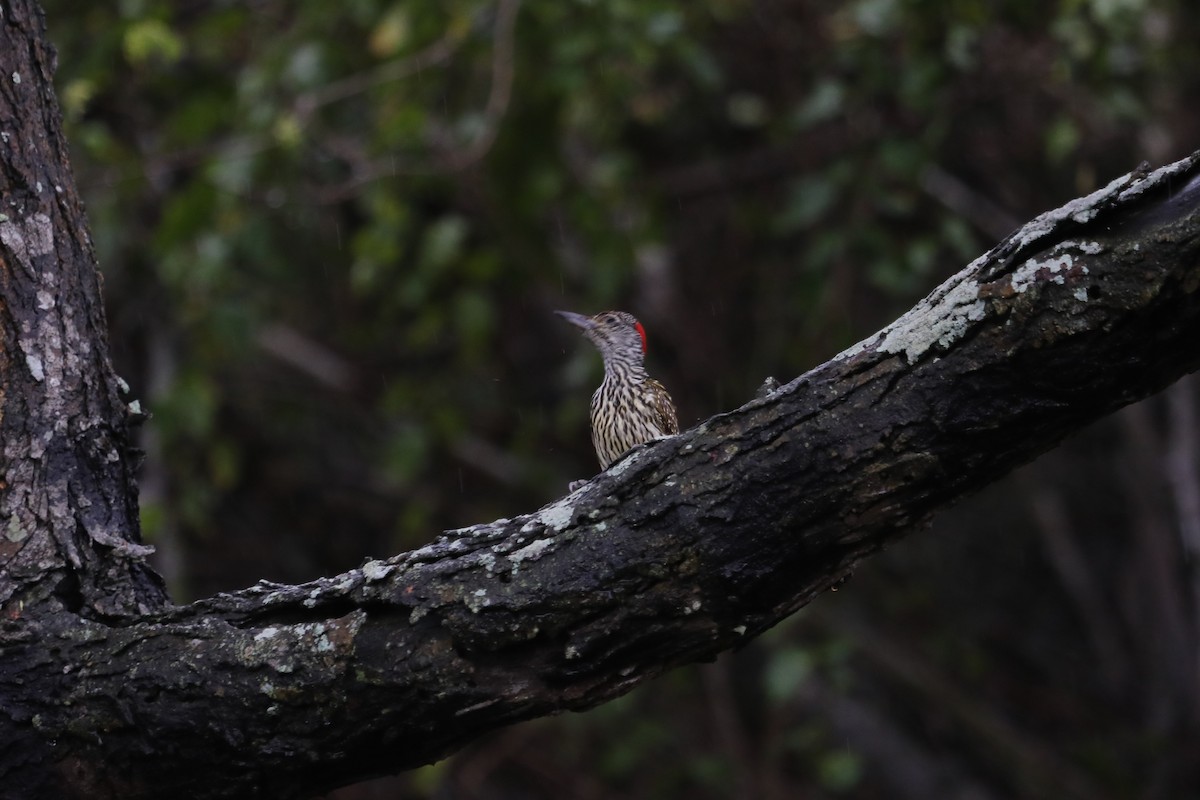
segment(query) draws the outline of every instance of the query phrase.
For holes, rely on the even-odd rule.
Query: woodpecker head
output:
[[[640,322],[630,314],[622,311],[606,311],[590,317],[567,311],[555,311],[558,315],[582,330],[584,334],[600,351],[607,365],[618,362],[631,366],[641,366],[647,348],[645,331]]]

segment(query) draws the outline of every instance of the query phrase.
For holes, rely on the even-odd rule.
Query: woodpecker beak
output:
[[[573,312],[559,310],[554,312],[568,322],[586,332],[597,326],[595,322],[592,318]]]

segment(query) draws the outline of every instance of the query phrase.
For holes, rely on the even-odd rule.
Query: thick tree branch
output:
[[[532,514],[447,533],[428,547],[302,586],[262,585],[192,604],[104,622],[64,613],[17,619],[0,630],[0,685],[13,700],[0,720],[0,742],[45,756],[26,765],[0,758],[4,782],[46,795],[147,797],[302,796],[318,788],[429,762],[501,724],[601,703],[677,665],[713,656],[765,630],[846,575],[861,558],[923,525],[938,508],[980,488],[1098,417],[1157,390],[1200,365],[1200,164],[1200,153],[1148,175],[1129,176],[1033,221],[948,281],[892,326],[766,396],[670,439],[637,449],[580,490]]]

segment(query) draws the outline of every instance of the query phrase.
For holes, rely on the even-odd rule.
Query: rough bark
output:
[[[5,529],[0,539],[0,602],[12,615],[15,603],[39,604],[51,598],[65,610],[95,618],[149,609],[166,601],[158,580],[139,560],[148,551],[140,545],[132,460],[128,451],[127,410],[118,397],[118,381],[110,366],[98,275],[86,221],[71,175],[52,83],[55,54],[44,37],[40,8],[20,2],[5,4],[0,29],[0,154],[0,327],[0,375],[0,430],[4,447],[0,511]]]
[[[4,536],[0,542],[0,794],[24,797],[296,797],[365,777],[430,762],[500,724],[602,703],[679,664],[712,657],[770,627],[845,576],[859,559],[923,525],[937,509],[987,484],[1103,414],[1151,393],[1200,365],[1200,153],[1152,173],[1126,176],[1027,225],[951,279],[893,325],[770,394],[672,438],[636,450],[584,487],[534,513],[447,533],[425,548],[302,586],[260,585],[186,606],[170,606],[141,558],[125,409],[108,359],[94,258],[69,170],[50,82],[53,58],[32,5],[6,3],[0,33],[0,114],[3,217],[0,221],[0,359]]]

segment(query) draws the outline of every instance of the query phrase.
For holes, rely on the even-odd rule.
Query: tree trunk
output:
[[[859,559],[923,525],[935,510],[989,483],[1098,417],[1161,388],[1200,365],[1200,153],[1151,173],[1134,174],[1034,220],[955,276],[890,327],[766,396],[669,439],[636,449],[586,486],[534,513],[447,533],[427,547],[310,584],[257,586],[181,607],[169,605],[140,544],[126,409],[108,358],[97,274],[51,88],[53,59],[36,6],[22,0],[4,5],[1,52],[0,363],[4,533],[0,540],[0,782],[5,797],[291,797],[430,762],[502,724],[602,703],[667,670],[745,643],[844,577]]]
[[[72,178],[51,81],[55,55],[45,39],[41,11],[29,3],[5,4],[0,34],[3,68],[0,90],[0,314],[0,370],[3,376],[0,424],[4,444],[1,510],[5,530],[0,542],[0,600],[11,619],[25,616],[21,608],[46,607],[95,619],[139,613],[162,606],[167,601],[160,582],[141,560],[149,550],[140,545],[136,496],[127,426],[130,415],[118,395],[119,380],[110,366],[98,275],[86,221]]]

